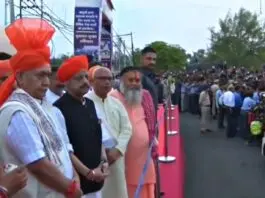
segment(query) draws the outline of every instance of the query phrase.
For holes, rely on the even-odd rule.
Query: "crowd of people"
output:
[[[66,60],[58,67],[51,66],[50,61],[51,56],[48,44],[56,30],[47,21],[40,19],[21,18],[17,20],[7,27],[5,31],[8,38],[16,50],[15,54],[0,53],[0,117],[0,198],[12,197],[23,198],[59,198],[63,197],[72,198],[155,198],[156,173],[154,162],[157,157],[157,147],[158,143],[155,135],[156,115],[157,105],[163,100],[160,89],[161,85],[153,71],[153,67],[156,63],[156,53],[151,47],[146,47],[142,52],[141,67],[126,67],[120,73],[118,83],[113,87],[113,76],[110,70],[97,64],[92,64],[88,57],[84,55],[74,56]],[[148,160],[149,164],[145,165]]]
[[[264,106],[265,102],[265,88],[264,71],[249,71],[244,68],[238,68],[232,67],[227,69],[226,67],[212,67],[211,69],[205,70],[193,70],[189,72],[184,72],[177,74],[176,90],[175,91],[179,97],[174,96],[172,100],[178,103],[182,112],[188,112],[192,114],[199,115],[201,122],[200,132],[203,136],[208,132],[212,132],[216,129],[221,130],[225,129],[225,133],[227,138],[241,137],[245,141],[247,145],[256,145],[260,146],[261,144],[265,127],[265,110]],[[217,120],[217,127],[213,126],[213,120]]]

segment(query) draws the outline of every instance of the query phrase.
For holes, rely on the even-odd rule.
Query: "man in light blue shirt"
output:
[[[249,89],[247,89],[245,94],[246,96],[243,101],[243,104],[241,108],[239,127],[240,136],[244,139],[247,140],[249,140],[251,136],[250,133],[249,125],[248,120],[248,116],[249,112],[253,109],[256,104],[256,102],[253,98],[253,92]]]
[[[240,113],[243,101],[240,91],[240,87],[241,86],[237,85],[235,87],[234,97],[235,101],[235,105],[234,109],[236,118],[236,124],[235,122],[236,128],[237,132],[238,131],[239,125],[239,121]]]
[[[223,95],[222,101],[224,106],[232,108],[236,107],[235,106],[235,98],[234,94],[232,90],[229,90],[233,87],[232,86],[228,88],[231,88],[227,90],[229,91],[226,91]]]
[[[187,83],[183,82],[181,85],[181,111],[184,112],[187,110],[187,90],[188,92],[187,87]]]
[[[219,86],[221,87],[217,90],[216,95],[216,105],[218,112],[218,127],[219,129],[223,129],[224,127],[224,120],[225,110],[223,106],[223,102],[222,102],[224,90],[224,86]]]
[[[219,108],[219,100],[221,96],[223,93],[223,92],[220,87],[216,92],[216,106],[218,110]]]
[[[246,97],[243,102],[243,104],[241,108],[242,111],[244,111],[248,112],[252,110],[255,106],[257,103],[254,99],[250,97]]]
[[[234,85],[230,84],[228,87],[226,92],[220,97],[223,97],[223,104],[225,108],[225,112],[227,120],[226,136],[227,138],[231,138],[235,137],[237,130],[237,119],[238,117],[236,116],[235,99],[234,91],[235,91]]]

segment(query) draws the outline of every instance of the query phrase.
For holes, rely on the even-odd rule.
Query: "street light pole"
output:
[[[6,13],[8,13],[7,9],[8,10],[9,1],[7,0],[5,0],[5,25],[7,25],[8,21],[8,14]]]
[[[132,61],[134,67],[136,65],[135,61],[134,48],[133,34],[132,32],[130,33],[131,39],[131,47],[132,53],[131,51],[132,55]]]
[[[10,23],[14,22],[15,20],[15,15],[14,4],[14,0],[11,0],[9,1],[10,5],[9,3],[10,9]]]

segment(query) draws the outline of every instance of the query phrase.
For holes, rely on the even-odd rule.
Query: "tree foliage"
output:
[[[218,30],[210,27],[211,36],[210,38],[211,42],[211,46],[208,52],[208,60],[216,62],[225,62],[231,66],[238,66],[253,67],[258,68],[264,63],[265,59],[265,26],[259,20],[257,14],[252,13],[242,8],[239,12],[233,15],[229,12],[224,19],[220,19],[219,23],[220,29]]]
[[[140,66],[141,62],[140,64],[141,54],[141,49],[140,48],[136,48],[134,51],[133,58],[134,60],[133,61],[136,66]]]
[[[53,57],[51,60],[52,66],[55,67],[59,67],[63,62],[65,60],[71,57],[71,55],[67,54],[61,54],[61,55],[57,57]]]
[[[156,50],[157,54],[157,69],[160,70],[176,70],[181,69],[185,67],[187,63],[187,58],[185,50],[178,45],[172,45],[165,43],[167,42],[160,41],[156,41],[152,43],[147,45],[151,47]],[[134,57],[136,65],[140,65],[141,50],[140,49],[136,49],[134,55]]]

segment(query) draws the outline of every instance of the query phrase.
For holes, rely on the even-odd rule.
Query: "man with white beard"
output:
[[[134,106],[141,103],[142,99],[142,85],[138,87],[133,87],[129,88],[125,85],[124,81],[121,81],[120,84],[119,88],[120,92],[124,94],[125,99],[129,105]]]
[[[135,194],[143,169],[145,163],[147,159],[148,151],[150,144],[154,137],[155,133],[155,111],[154,104],[152,98],[150,94],[147,90],[142,89],[141,79],[142,75],[138,67],[127,67],[122,70],[120,75],[121,77],[119,90],[115,90],[110,94],[115,97],[121,101],[125,107],[128,113],[132,127],[132,136],[128,145],[126,154],[125,155],[125,171],[128,193],[129,198],[133,198]],[[156,184],[155,170],[153,160],[151,159],[147,169],[142,188],[139,197],[144,198],[153,198],[154,196],[155,182]],[[153,147],[152,157],[156,157],[156,147]]]

